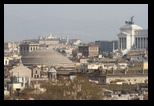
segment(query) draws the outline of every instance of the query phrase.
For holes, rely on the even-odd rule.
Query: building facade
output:
[[[108,74],[104,75],[106,74],[102,75],[101,74],[99,75],[100,74],[93,75],[89,75],[89,79],[96,81],[98,81],[98,83],[103,84],[110,84],[112,82],[117,80],[117,81],[119,80],[123,82],[123,83],[130,84],[143,83],[147,83],[148,81],[148,72],[147,70],[145,74],[144,72],[144,74],[140,72],[136,73],[117,74],[116,71],[116,69],[114,73],[115,74]]]
[[[18,46],[16,43],[12,42],[8,42],[4,43],[4,49],[9,49],[9,51],[10,51],[17,48]]]
[[[115,41],[95,41],[95,44],[99,46],[99,50],[101,53],[104,52],[113,52],[113,51],[118,49],[118,41],[114,40]]]
[[[89,55],[89,57],[93,56],[97,56],[99,53],[99,49],[97,45],[81,45],[83,46],[78,46],[79,50],[79,53],[82,53],[82,56],[88,57]]]
[[[142,69],[147,70],[148,70],[148,61],[135,61],[133,64],[135,65],[133,67],[129,67],[129,70],[144,70]]]
[[[148,49],[148,29],[144,29],[141,27],[131,22],[132,23],[126,23],[126,25],[120,28],[120,32],[121,31],[118,35],[118,40],[119,38],[118,45],[118,50],[124,53],[124,54],[133,49],[142,50],[140,51],[144,50],[143,51]]]
[[[38,41],[41,47],[42,46],[49,46],[58,45],[59,44],[59,40],[61,39],[54,37],[50,34],[49,36],[44,36],[46,37],[40,36],[39,35]]]
[[[21,55],[25,55],[32,51],[39,49],[39,44],[30,42],[23,42],[25,43],[21,43],[20,46],[20,53]]]
[[[36,67],[32,69],[32,77],[35,78],[40,78],[41,76],[41,69],[37,67]]]
[[[88,51],[89,47],[90,46],[78,46],[79,50],[78,48],[80,54],[81,52],[83,56],[88,57],[89,53]]]
[[[4,55],[8,55],[11,56],[9,55],[19,54],[19,42],[8,42],[4,43]]]

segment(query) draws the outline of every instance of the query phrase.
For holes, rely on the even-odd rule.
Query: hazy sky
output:
[[[51,33],[55,36],[62,36],[72,38],[79,38],[83,40],[84,41],[107,40],[116,40],[118,39],[117,35],[120,31],[119,28],[125,25],[125,21],[130,19],[131,16],[134,16],[134,23],[146,29],[148,28],[148,4],[5,4],[4,7],[4,41],[20,41],[26,39],[33,39],[38,38],[38,36],[50,35],[48,34]]]

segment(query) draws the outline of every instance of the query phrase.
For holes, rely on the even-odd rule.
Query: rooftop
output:
[[[58,52],[51,49],[41,49],[33,51],[22,57],[23,64],[26,65],[40,65],[55,66],[74,66],[74,63],[66,57],[61,54]]]
[[[130,24],[126,24],[126,25],[120,28],[120,30],[136,30],[143,29],[143,28],[135,24],[131,24],[130,26]]]

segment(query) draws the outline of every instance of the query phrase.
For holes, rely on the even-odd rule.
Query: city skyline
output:
[[[148,4],[5,4],[4,7],[4,42],[11,41],[20,41],[26,39],[35,39],[39,36],[49,35],[51,33],[55,36],[60,36],[67,37],[71,39],[74,38],[78,38],[86,42],[100,40],[116,40],[118,39],[117,35],[120,31],[119,28],[125,25],[125,21],[129,21],[131,16],[134,16],[134,23],[146,29],[148,29]]]

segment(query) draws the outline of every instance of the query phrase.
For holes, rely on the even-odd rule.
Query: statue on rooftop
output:
[[[131,21],[125,21],[125,23],[129,25],[134,24],[133,18],[135,17],[133,15],[131,18]]]
[[[134,16],[131,17],[131,22],[133,22],[133,20]]]

